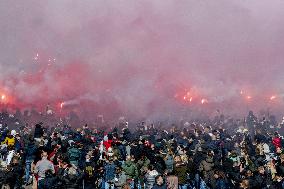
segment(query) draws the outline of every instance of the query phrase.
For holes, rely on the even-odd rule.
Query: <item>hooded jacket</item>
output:
[[[7,144],[9,146],[14,146],[15,144],[15,138],[12,136],[7,136],[4,141],[4,142],[1,143],[3,144]]]
[[[138,178],[139,174],[137,167],[134,162],[130,161],[126,161],[124,165],[123,164],[122,168],[124,171],[127,177],[127,179],[134,179]]]
[[[273,138],[272,142],[276,149],[277,148],[281,148],[282,144],[281,146],[281,138],[277,137]]]

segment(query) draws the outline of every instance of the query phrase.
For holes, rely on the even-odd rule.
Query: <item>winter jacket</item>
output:
[[[213,170],[214,165],[213,158],[214,157],[207,157],[206,160],[204,160],[200,163],[199,170],[200,171],[204,173],[204,172],[208,172],[212,170]]]
[[[277,137],[273,138],[272,142],[276,149],[277,148],[281,148],[281,138]]]
[[[34,160],[36,151],[37,149],[34,143],[29,143],[25,149],[25,154],[26,160]]]
[[[68,154],[70,162],[71,163],[77,166],[78,164],[78,162],[81,156],[81,152],[78,148],[72,147],[68,149]]]
[[[10,184],[8,185],[12,188],[20,188],[21,184],[21,178],[23,174],[24,170],[23,171],[22,165],[18,164],[11,166],[11,170],[7,172],[6,172],[5,176],[4,180],[5,178],[5,183]]]
[[[172,172],[173,171],[173,167],[174,161],[173,156],[167,156],[167,159],[165,160],[166,168],[168,172]]]
[[[213,175],[213,170],[214,166],[213,157],[207,157],[206,160],[204,160],[200,163],[199,170],[202,174],[205,180],[205,182],[208,182],[210,180]]]
[[[115,167],[116,167],[114,163],[108,163],[104,166],[105,174],[105,179],[106,181],[110,181],[114,179],[115,175]]]
[[[127,179],[134,179],[138,178],[139,174],[137,167],[134,162],[130,161],[126,161],[124,165],[123,164],[122,168],[124,171],[127,177]]]
[[[137,166],[140,172],[140,174],[145,174],[145,172],[147,168],[150,163],[150,160],[149,159],[145,157],[144,159],[140,159],[137,163]]]
[[[284,183],[282,179],[281,181],[277,182],[279,181],[274,181],[272,186],[269,188],[276,189],[283,189],[284,187]]]
[[[180,163],[182,164],[176,164],[174,167],[174,171],[173,169],[174,176],[175,174],[178,178],[179,185],[186,184],[187,184],[187,166],[188,165],[184,164]]]
[[[13,137],[6,137],[4,141],[3,140],[2,144],[7,144],[9,146],[14,146],[16,141],[15,142],[15,138]]]
[[[167,189],[167,186],[165,184],[161,185],[159,185],[155,184],[152,188],[153,189]]]
[[[41,138],[44,132],[43,131],[43,127],[42,129],[41,125],[36,125],[34,133],[34,138]]]
[[[108,141],[104,141],[103,144],[106,150],[107,151],[112,145],[112,140],[106,140]]]
[[[267,188],[267,185],[271,185],[272,184],[272,180],[270,176],[269,175],[265,173],[266,174],[257,174],[255,177],[256,184],[255,188],[258,189],[262,189]]]
[[[159,156],[156,156],[155,161],[155,169],[161,174],[163,174],[164,173],[166,169],[166,165],[165,162],[163,158]]]
[[[53,176],[49,176],[47,177],[43,180],[44,184],[43,182],[44,188],[52,189],[56,189],[58,187],[57,184],[57,178]]]
[[[221,179],[218,179],[216,180],[215,189],[229,189],[229,188],[225,180]]]
[[[82,176],[78,170],[77,171],[75,174],[71,174],[68,169],[66,170],[65,171],[63,179],[64,181],[63,187],[64,185],[64,189],[76,189],[80,188],[81,184],[81,178]]]

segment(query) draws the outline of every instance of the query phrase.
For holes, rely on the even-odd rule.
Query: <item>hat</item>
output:
[[[13,131],[12,129],[11,134],[14,138],[15,137],[17,133],[14,129]]]
[[[69,140],[68,142],[70,146],[75,143],[73,140]]]
[[[248,129],[243,129],[243,133],[248,132]]]
[[[108,136],[106,134],[103,139],[104,141],[108,141]]]

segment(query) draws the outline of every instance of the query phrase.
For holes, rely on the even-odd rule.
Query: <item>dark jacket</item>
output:
[[[176,164],[175,163],[173,172],[178,178],[179,185],[180,184],[187,184],[187,165],[185,164],[179,163],[181,164]]]
[[[223,179],[218,179],[217,178],[216,183],[215,189],[229,189],[229,188],[225,180]]]
[[[124,165],[122,167],[127,177],[127,179],[134,179],[138,178],[139,174],[138,169],[135,163],[131,161],[126,161]]]
[[[13,188],[15,187],[16,188],[20,186],[21,186],[21,178],[24,172],[23,167],[22,169],[22,165],[18,164],[14,165],[12,165],[11,170],[7,172],[6,171],[5,178],[5,183],[9,184],[10,187]]]
[[[25,156],[26,160],[34,160],[35,158],[35,154],[37,150],[36,145],[32,142],[30,142],[25,149]]]
[[[153,189],[167,189],[167,186],[165,184],[161,185],[159,185],[155,184],[152,188]]]
[[[255,188],[258,189],[266,189],[267,187],[267,185],[271,185],[272,184],[272,180],[270,176],[267,174],[258,174],[255,176],[256,186]]]
[[[34,136],[34,138],[41,138],[42,137],[44,132],[43,131],[43,127],[42,129],[41,125],[37,124],[35,127]]]
[[[115,167],[116,167],[114,163],[108,163],[104,166],[105,172],[105,179],[106,181],[110,181],[114,179],[115,175]]]
[[[68,149],[68,153],[70,162],[71,163],[75,164],[77,167],[78,161],[79,161],[81,156],[81,152],[78,148],[72,147]]]
[[[167,156],[167,157],[166,161],[165,159],[166,169],[171,172],[173,170],[173,166],[174,162],[173,156]]]
[[[69,169],[66,169],[64,172],[64,174],[62,178],[63,178],[63,185],[65,189],[76,189],[81,188],[82,184],[82,175],[80,171],[78,169],[76,173],[77,174],[70,174]]]

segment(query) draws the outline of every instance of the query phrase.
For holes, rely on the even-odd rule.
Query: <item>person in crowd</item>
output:
[[[117,168],[116,166],[116,169],[114,181],[114,187],[117,189],[122,189],[123,186],[126,182],[127,181],[125,173],[122,169],[122,168],[118,166]]]
[[[208,152],[207,155],[206,159],[202,161],[201,162],[199,167],[199,171],[203,174],[201,174],[206,183],[212,184],[211,183],[213,176],[213,171],[215,164],[213,158],[214,154],[212,152]]]
[[[164,179],[161,175],[157,175],[155,179],[155,183],[152,188],[153,189],[167,189],[167,185],[165,184]]]
[[[46,152],[42,152],[41,156],[41,160],[37,162],[35,168],[34,173],[38,175],[38,189],[42,189],[44,188],[44,184],[46,175],[45,173],[50,170],[53,175],[55,173],[54,164],[46,158],[48,158],[48,153]]]
[[[155,170],[153,165],[151,164],[149,165],[148,166],[147,171],[145,175],[145,189],[151,189],[153,186],[155,182],[156,176],[157,176],[160,174],[156,171],[158,170]]]
[[[104,187],[105,189],[109,189],[114,188],[114,182],[113,182],[115,178],[115,174],[116,166],[112,158],[109,158],[106,162],[104,168],[105,172],[103,173],[105,173],[104,180],[105,184],[104,182]]]
[[[245,120],[221,115],[211,120],[195,120],[156,127],[153,123],[144,122],[136,127],[122,122],[110,129],[110,125],[93,126],[89,124],[81,126],[70,125],[64,120],[58,121],[56,117],[52,119],[43,115],[36,120],[32,115],[15,119],[24,126],[12,125],[13,118],[0,113],[0,157],[0,187],[4,186],[12,188],[30,187],[32,185],[39,188],[85,188],[89,189],[96,188],[116,188],[121,189],[125,188],[138,189],[158,188],[179,189],[192,188],[201,189],[205,188],[216,189],[252,188],[259,189],[283,189],[284,167],[283,130],[275,120],[271,120],[267,117],[258,119],[251,111]]]
[[[76,165],[72,164],[68,164],[67,168],[64,170],[62,178],[63,182],[62,186],[66,189],[77,189],[81,187],[82,185],[82,179],[81,181],[83,174],[82,175],[81,171]]]
[[[90,189],[95,188],[96,184],[96,179],[95,175],[96,165],[92,158],[90,154],[87,154],[85,158],[85,163],[82,165],[83,169],[83,176],[84,184],[86,189]]]
[[[184,189],[186,189],[188,186],[187,174],[188,172],[187,165],[183,162],[182,161],[180,156],[178,154],[175,158],[174,166],[173,170],[174,176],[175,174],[178,178],[178,182],[179,188]]]
[[[15,137],[13,136],[11,132],[10,132],[2,143],[2,144],[6,144],[9,148],[13,149],[15,145],[16,141]]]
[[[126,175],[128,181],[130,182],[131,188],[134,188],[135,185],[138,180],[139,173],[138,170],[136,163],[133,161],[133,157],[129,156],[127,156],[124,165],[122,165],[122,168]]]
[[[35,144],[34,139],[32,136],[29,136],[27,143],[27,144],[24,150],[25,160],[25,182],[27,185],[31,183],[32,179],[31,173],[31,169],[32,163],[33,163],[35,159],[35,155],[37,148]]]
[[[229,189],[229,185],[227,183],[225,173],[219,170],[215,170],[214,173],[214,177],[216,181],[215,182],[215,187],[213,188],[218,189]]]

